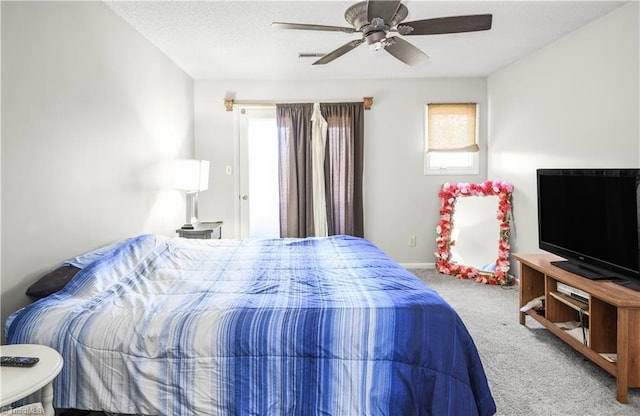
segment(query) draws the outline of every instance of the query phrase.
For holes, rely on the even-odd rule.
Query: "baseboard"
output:
[[[400,263],[400,265],[406,269],[435,269],[435,263]]]

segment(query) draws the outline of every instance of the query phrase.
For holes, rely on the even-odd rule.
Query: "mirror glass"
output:
[[[495,271],[495,262],[498,256],[499,225],[495,214],[498,203],[498,197],[494,195],[487,196],[471,196],[459,197],[456,202],[452,220],[453,228],[452,228],[450,249],[451,253],[451,261],[461,264],[472,266],[482,271]]]
[[[515,281],[509,277],[509,251],[511,196],[513,187],[506,182],[488,181],[480,184],[443,184],[439,195],[441,200],[440,213],[441,218],[437,228],[438,237],[437,242],[438,249],[436,267],[439,272],[463,278],[473,278],[478,282],[491,284],[512,285]]]

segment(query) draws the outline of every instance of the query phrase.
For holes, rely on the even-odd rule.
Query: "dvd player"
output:
[[[581,290],[560,282],[557,282],[557,290],[561,293],[583,302],[588,303],[590,298],[589,294]]]

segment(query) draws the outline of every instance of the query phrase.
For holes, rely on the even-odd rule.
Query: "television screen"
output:
[[[592,279],[623,278],[631,278],[640,279],[640,199],[640,169],[538,169],[537,174],[539,245],[541,249],[558,255],[568,260],[569,264],[564,265],[566,269]]]

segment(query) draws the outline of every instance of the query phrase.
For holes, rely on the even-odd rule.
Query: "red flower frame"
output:
[[[510,234],[510,216],[513,187],[510,183],[499,181],[486,181],[482,183],[460,183],[454,184],[444,183],[439,192],[440,202],[440,219],[436,230],[437,234],[436,243],[437,247],[436,258],[436,270],[442,273],[452,275],[462,279],[473,279],[477,282],[495,285],[502,285],[509,286],[515,284],[515,279],[510,278],[507,272],[510,268],[509,255],[510,246],[509,242]],[[459,196],[489,196],[498,195],[498,206],[496,218],[498,219],[500,229],[498,245],[498,257],[496,261],[496,267],[494,272],[485,272],[469,266],[460,265],[451,260],[451,233],[453,229],[453,215],[456,201]]]

